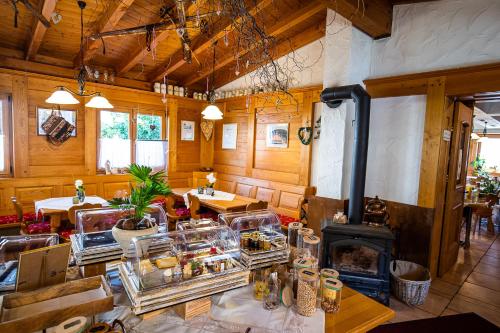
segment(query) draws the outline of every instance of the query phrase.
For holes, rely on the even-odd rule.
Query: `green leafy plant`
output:
[[[484,171],[485,161],[486,163],[485,159],[481,159],[479,156],[477,156],[472,163],[473,169],[476,174],[478,174],[483,171]]]
[[[131,185],[131,192],[130,196],[122,198],[114,198],[108,201],[111,207],[121,209],[128,210],[128,214],[127,219],[129,219],[127,227],[125,227],[125,222],[122,229],[138,229],[138,225],[147,213],[152,202],[156,197],[161,195],[165,196],[171,193],[170,187],[168,185],[165,180],[166,175],[164,171],[153,172],[152,168],[135,164],[131,164],[127,170],[136,184],[135,187]]]

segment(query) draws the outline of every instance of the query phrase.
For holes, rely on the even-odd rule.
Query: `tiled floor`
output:
[[[432,281],[431,288],[425,303],[417,307],[410,307],[391,296],[391,308],[396,311],[396,317],[390,322],[397,322],[449,315],[468,312],[475,312],[500,327],[500,245],[499,228],[495,226],[495,233],[488,233],[484,221],[480,233],[471,236],[471,247],[467,250],[460,248],[459,257],[454,267],[441,278],[437,278]],[[497,224],[500,217],[497,215]]]

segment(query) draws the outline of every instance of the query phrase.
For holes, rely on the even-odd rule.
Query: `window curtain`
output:
[[[500,139],[496,138],[490,138],[485,141],[481,143],[480,157],[485,160],[485,168],[491,168],[495,167],[500,170]]]
[[[99,168],[105,169],[106,160],[109,160],[112,168],[121,168],[129,166],[131,162],[130,159],[131,153],[130,148],[131,150],[130,140],[117,138],[102,138],[98,140],[100,145],[99,154]]]
[[[135,159],[137,164],[141,165],[145,165],[151,167],[155,171],[166,170],[167,164],[167,159],[168,141],[154,140],[137,140],[136,143],[136,154]]]

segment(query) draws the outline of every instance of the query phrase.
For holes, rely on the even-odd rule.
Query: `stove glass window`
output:
[[[332,267],[337,270],[370,275],[378,275],[379,259],[380,252],[368,246],[360,245],[343,245],[341,246],[333,246],[331,251]]]

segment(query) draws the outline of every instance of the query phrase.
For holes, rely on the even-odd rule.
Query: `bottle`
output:
[[[264,309],[269,310],[273,310],[278,308],[280,304],[280,292],[281,290],[280,285],[280,281],[278,278],[278,272],[272,272],[269,276],[267,283],[267,292],[263,296],[263,303]]]

